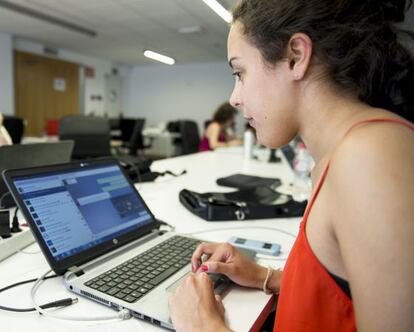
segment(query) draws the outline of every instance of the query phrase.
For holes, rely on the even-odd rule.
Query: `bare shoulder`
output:
[[[398,202],[410,201],[414,195],[414,130],[398,123],[371,123],[353,129],[337,148],[331,159],[329,175],[330,179],[330,190],[341,196],[342,204],[348,202],[353,210],[370,208],[371,214],[375,214],[374,209],[379,213],[386,209],[385,200],[391,204]]]
[[[331,159],[330,167],[327,179],[327,188],[330,199],[330,211],[333,229],[337,239],[343,261],[349,280],[359,330],[390,331],[400,322],[404,322],[405,327],[414,327],[414,320],[407,320],[405,314],[395,309],[398,304],[414,313],[414,288],[411,283],[414,278],[414,267],[411,263],[414,258],[414,243],[412,239],[414,232],[413,204],[414,190],[414,130],[396,123],[373,123],[354,128],[338,147]],[[386,316],[386,320],[377,319]],[[394,273],[387,273],[390,268]]]
[[[215,122],[212,122],[208,125],[207,129],[207,133],[215,133],[220,131],[220,127],[219,123]]]
[[[387,181],[383,184],[400,184],[411,179],[414,180],[413,174],[414,160],[414,129],[397,123],[369,123],[353,129],[344,139],[338,147],[332,157],[330,174],[337,179],[333,182],[340,184],[345,179],[348,184],[358,186],[372,182]]]

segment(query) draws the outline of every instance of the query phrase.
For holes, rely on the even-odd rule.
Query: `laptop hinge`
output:
[[[67,270],[74,274],[78,277],[84,274],[84,271],[80,268],[76,266],[72,266]]]

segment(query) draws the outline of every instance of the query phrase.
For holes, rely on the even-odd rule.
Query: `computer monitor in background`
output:
[[[101,117],[89,116],[77,114],[78,115],[69,115],[65,116],[60,119],[59,134],[59,140],[74,140],[74,147],[72,155],[72,159],[77,159],[77,160],[101,157],[106,157],[111,155],[110,136],[110,128],[108,119]]]
[[[61,141],[59,142],[13,145],[0,147],[0,173],[7,169],[22,168],[32,167],[56,164],[70,162],[74,144],[73,141]],[[0,203],[3,207],[9,207],[14,205],[13,199],[9,196],[4,196],[8,191],[7,187],[4,182],[2,177],[0,177],[0,198],[3,197]]]

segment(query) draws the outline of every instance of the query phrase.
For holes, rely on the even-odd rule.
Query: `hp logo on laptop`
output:
[[[115,237],[112,241],[114,245],[115,243],[115,245],[118,244],[118,241]]]

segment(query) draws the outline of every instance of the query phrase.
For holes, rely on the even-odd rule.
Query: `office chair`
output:
[[[21,117],[8,115],[4,115],[3,126],[5,127],[9,134],[12,140],[13,144],[20,144],[24,133],[25,122]]]
[[[120,139],[125,143],[129,143],[131,140],[135,127],[137,119],[129,118],[121,118],[119,121],[119,128],[121,132],[121,137]]]
[[[145,123],[145,119],[135,119],[135,124],[130,140],[126,145],[128,148],[130,156],[131,155],[137,155],[139,151],[143,152],[146,149],[150,148],[152,144],[152,142],[151,141],[148,145],[144,143],[144,138],[142,133]]]
[[[180,137],[175,139],[173,143],[176,145],[176,151],[177,155],[185,155],[198,152],[199,145],[200,141],[198,126],[196,122],[191,120],[177,120],[173,126],[172,122],[169,128],[175,130],[172,132],[178,132],[180,135]]]
[[[75,144],[72,156],[72,159],[80,159],[100,157],[111,155],[110,148],[110,129],[108,120],[103,118],[80,115],[71,115],[61,117],[59,129],[59,140],[73,140]]]

